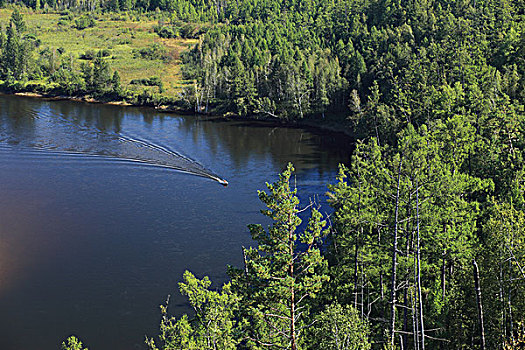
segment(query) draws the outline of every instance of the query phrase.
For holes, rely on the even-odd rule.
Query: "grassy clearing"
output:
[[[159,77],[164,85],[163,95],[174,97],[184,84],[180,72],[180,53],[195,44],[198,40],[178,39],[161,39],[154,33],[153,28],[157,22],[152,20],[137,20],[124,14],[120,15],[111,14],[103,15],[98,14],[91,16],[96,20],[95,27],[80,30],[75,28],[75,18],[69,18],[56,13],[36,13],[29,10],[22,11],[29,31],[42,41],[38,51],[47,47],[55,49],[63,48],[65,55],[70,55],[80,64],[79,56],[89,50],[98,50],[107,49],[110,53],[108,61],[112,70],[117,70],[121,77],[122,85],[132,90],[152,89],[158,91],[158,87],[146,87],[129,84],[132,79],[149,78],[155,76]],[[157,43],[167,48],[170,61],[152,60],[134,56],[133,51],[147,47],[154,43]],[[0,23],[5,26],[8,21],[12,11],[8,9],[0,9]]]

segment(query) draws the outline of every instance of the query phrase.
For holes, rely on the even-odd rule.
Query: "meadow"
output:
[[[82,57],[87,53],[103,50],[107,56],[111,70],[117,70],[121,78],[122,86],[127,89],[136,91],[151,90],[158,92],[167,97],[175,97],[183,85],[190,83],[183,80],[180,71],[180,53],[196,43],[197,39],[162,39],[154,31],[154,26],[158,23],[157,19],[144,16],[122,13],[80,15],[66,12],[54,13],[36,12],[30,9],[22,9],[21,12],[27,25],[28,33],[34,35],[40,42],[39,47],[34,51],[35,59],[39,52],[48,48],[52,50],[59,50],[64,55],[72,57],[77,65],[84,61]],[[164,59],[151,59],[137,54],[138,50],[150,48],[153,44],[162,49],[165,54]],[[157,76],[161,81],[164,88],[160,89],[156,86],[130,85],[131,80],[148,79]],[[12,13],[12,9],[0,9],[0,24],[5,28]],[[93,19],[94,25],[83,29],[78,29],[78,21]]]

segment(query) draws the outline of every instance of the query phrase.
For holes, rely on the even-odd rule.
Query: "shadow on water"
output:
[[[325,132],[321,130],[305,130],[300,128],[278,127],[270,123],[216,120],[202,120],[198,122],[185,118],[179,126],[193,136],[194,140],[203,137],[209,145],[211,152],[218,156],[223,153],[229,154],[237,168],[245,168],[252,158],[267,159],[273,162],[276,168],[282,167],[282,160],[292,162],[298,172],[316,169],[322,175],[325,171],[331,172],[341,163],[348,164],[351,151],[354,147],[351,139],[345,135]]]

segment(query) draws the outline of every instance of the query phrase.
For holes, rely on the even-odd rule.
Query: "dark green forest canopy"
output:
[[[325,111],[350,116],[364,133],[374,130],[379,138],[391,137],[407,123],[421,124],[458,113],[480,115],[505,103],[518,107],[523,104],[525,42],[523,18],[524,6],[521,1],[451,1],[396,2],[390,1],[327,1],[275,2],[236,1],[209,9],[223,15],[218,24],[204,35],[199,45],[185,57],[187,75],[200,80],[198,108],[207,109],[210,104],[242,115],[258,113],[286,118],[300,118],[308,114],[323,116]]]

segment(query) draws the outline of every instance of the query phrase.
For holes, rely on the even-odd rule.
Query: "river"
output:
[[[302,204],[318,193],[323,211],[328,211],[324,197],[327,183],[334,182],[338,163],[348,163],[351,145],[346,137],[298,128],[284,128],[253,122],[208,120],[196,117],[164,114],[148,109],[90,104],[0,95],[0,350],[59,350],[61,341],[74,333],[92,350],[119,350],[144,349],[144,336],[156,336],[160,317],[159,306],[171,295],[169,312],[176,315],[187,311],[187,304],[177,291],[177,284],[186,268],[200,277],[208,275],[217,287],[226,280],[226,266],[242,264],[241,247],[254,244],[246,227],[249,223],[269,223],[259,212],[263,207],[257,196],[257,190],[265,188],[265,182],[273,182],[289,160],[297,169],[295,179]],[[229,186],[220,186],[216,178],[228,180]]]

